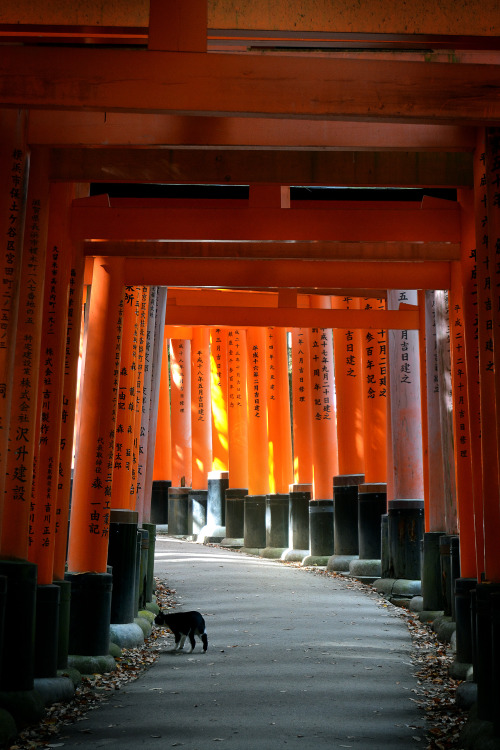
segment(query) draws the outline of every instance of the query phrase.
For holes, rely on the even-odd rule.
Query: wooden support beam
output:
[[[88,182],[109,182],[242,184],[277,183],[284,185],[400,186],[405,187],[472,187],[472,153],[371,152],[340,151],[336,152],[265,150],[202,149],[110,148],[93,149],[85,148],[54,148],[51,153],[51,179],[57,181]]]
[[[354,260],[435,261],[460,261],[460,244],[456,242],[339,242],[332,241],[320,242],[194,242],[135,241],[125,242],[105,241],[107,242],[85,242],[83,246],[86,257],[97,255],[154,258],[217,258],[278,259],[290,258],[316,260]]]
[[[295,209],[235,208],[216,209],[152,208],[152,200],[144,207],[136,208],[129,202],[121,208],[117,200],[116,207],[106,208],[74,204],[72,211],[72,232],[75,240],[126,240],[243,241],[314,241],[371,242],[385,241],[422,242],[431,241],[456,243],[460,241],[460,222],[456,204],[442,201],[443,208],[385,208],[369,204],[369,208],[362,205],[356,208],[338,203],[329,208],[314,209],[300,208]]]
[[[411,152],[458,151],[473,152],[475,145],[475,128],[451,125],[429,125],[378,123],[376,129],[369,123],[304,120],[289,120],[268,118],[220,117],[215,121],[210,117],[196,117],[160,114],[112,113],[32,110],[29,121],[29,143],[42,145],[139,146],[232,148],[299,149],[321,150],[322,154],[329,149],[349,150],[382,149],[386,151],[402,150]],[[330,185],[336,177],[331,175]]]
[[[155,52],[146,50],[25,47],[13,45],[4,47],[0,61],[0,105],[23,108],[92,110],[97,111],[160,112],[176,114],[267,116],[274,117],[426,123],[430,124],[495,125],[500,121],[500,79],[497,65],[483,64],[464,65],[376,60],[338,59],[284,55]]]
[[[418,310],[393,311],[365,310],[336,310],[301,308],[226,307],[184,306],[166,306],[166,325],[202,325],[244,327],[253,326],[303,327],[310,328],[367,329],[416,329],[420,326]]]
[[[291,260],[271,261],[200,259],[194,264],[192,260],[174,259],[157,259],[149,261],[142,258],[125,260],[125,284],[160,285],[182,287],[204,287],[245,289],[280,288],[313,289],[320,290],[362,288],[367,290],[382,289],[450,289],[450,264],[442,262],[414,263],[410,265],[403,262],[336,262]]]

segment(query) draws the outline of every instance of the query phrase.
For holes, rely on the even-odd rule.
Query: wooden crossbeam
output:
[[[398,186],[407,187],[472,187],[472,153],[361,152],[345,151],[336,152],[298,151],[292,153],[280,150],[158,149],[103,148],[99,149],[52,148],[50,174],[52,180],[84,182],[196,183],[221,184],[249,184],[277,182],[286,185]]]
[[[0,105],[27,108],[171,113],[184,114],[282,117],[446,124],[498,124],[500,120],[500,78],[497,65],[465,65],[378,60],[338,59],[285,55],[237,54],[170,52],[144,50],[24,47],[4,46],[0,60]]]
[[[219,209],[153,208],[153,201],[136,209],[130,201],[122,207],[106,207],[75,204],[72,209],[71,226],[74,240],[167,240],[190,241],[313,241],[370,242],[387,241],[416,242],[460,242],[460,219],[457,205],[443,201],[443,207],[424,209],[406,208],[403,203],[399,208],[367,207],[351,208],[339,204],[324,209],[224,208]]]

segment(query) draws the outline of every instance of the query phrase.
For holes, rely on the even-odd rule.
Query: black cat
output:
[[[155,618],[156,625],[165,625],[171,630],[175,637],[175,650],[182,650],[187,636],[191,644],[191,653],[195,647],[195,635],[199,636],[203,643],[203,651],[206,652],[208,645],[208,639],[205,630],[205,622],[203,616],[198,611],[180,612],[164,613],[160,611]]]

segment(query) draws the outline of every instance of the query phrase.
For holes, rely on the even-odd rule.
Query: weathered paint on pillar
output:
[[[267,368],[268,372],[267,385],[269,464],[269,479],[270,493],[288,493],[289,487],[293,480],[292,463],[290,414],[289,395],[288,362],[287,335],[286,330],[282,328],[267,328]]]
[[[3,556],[26,559],[32,541],[34,530],[31,526],[30,510],[35,442],[37,438],[37,407],[44,282],[49,209],[48,156],[46,151],[32,151],[26,211],[23,254],[21,268],[14,376],[13,380],[8,452],[6,466],[5,499],[0,550]]]
[[[293,460],[294,484],[312,484],[313,479],[312,428],[312,407],[311,372],[309,360],[310,346],[310,329],[294,328],[291,335],[292,339],[292,399],[293,421]]]
[[[123,258],[95,258],[94,261],[83,384],[80,400],[81,421],[77,453],[75,463],[69,544],[68,571],[106,573],[107,567],[108,540],[111,506],[112,477],[121,340],[123,305]]]
[[[135,405],[135,439],[136,461],[136,481],[135,504],[136,511],[140,502],[142,506],[142,501],[139,501],[140,483],[139,470],[141,457],[142,410],[144,394],[144,384],[146,357],[146,345],[148,321],[150,291],[148,286],[141,286],[140,291],[139,334],[137,356],[137,364],[135,390],[136,394]]]
[[[157,427],[153,473],[153,480],[171,480],[172,471],[171,438],[170,397],[170,388],[168,355],[169,347],[168,331],[164,327],[162,366],[161,371]]]
[[[335,385],[337,400],[338,464],[339,462],[338,474],[343,475],[364,474],[363,408],[362,385],[362,364],[361,331],[352,329],[335,329],[334,333]],[[332,297],[332,309],[359,309],[359,299],[348,297]]]
[[[2,512],[4,497],[12,390],[17,318],[19,299],[19,284],[22,253],[28,179],[29,159],[26,147],[27,111],[2,109],[0,113],[0,235],[2,239],[0,247],[2,276],[3,280],[0,302],[0,536],[2,527]]]
[[[472,476],[472,498],[473,502],[476,556],[476,575],[479,581],[484,571],[484,540],[483,517],[483,481],[481,459],[481,437],[479,375],[479,345],[477,333],[477,275],[475,218],[476,202],[480,208],[480,197],[476,190],[459,190],[458,196],[461,213],[462,238],[461,249],[460,274],[463,290],[464,325],[466,366],[467,377],[466,382],[470,431],[470,457]],[[484,153],[484,146],[477,148],[474,158],[474,182],[479,186],[481,179],[480,153]],[[463,457],[467,457],[466,452]]]
[[[456,482],[458,518],[460,533],[460,573],[462,578],[475,578],[477,574],[476,559],[476,537],[473,484],[471,458],[471,444],[467,379],[468,378],[465,339],[465,324],[462,275],[460,263],[456,262],[452,264],[452,284],[450,292],[450,332],[451,356],[452,395]]]
[[[158,288],[156,304],[151,384],[149,407],[149,420],[144,499],[142,507],[142,511],[139,515],[139,523],[150,523],[154,458],[156,437],[160,381],[163,347],[163,336],[167,298],[167,287],[162,286]]]
[[[171,391],[171,430],[172,452],[172,486],[176,487],[183,486],[191,486],[192,472],[191,423],[191,341],[186,339],[171,339],[170,344]]]
[[[383,330],[362,330],[361,337],[363,380],[363,413],[364,471],[366,483],[382,483],[386,481],[387,469],[387,396],[388,391],[387,382],[388,361],[387,350],[387,332]],[[360,309],[385,309],[385,301],[377,299],[365,299],[361,302]]]
[[[248,488],[248,477],[249,473],[248,460],[248,433],[247,410],[247,337],[245,329],[228,330],[228,444],[229,466],[229,488]]]
[[[418,332],[413,330],[389,331],[389,347],[391,403],[391,421],[393,458],[392,467],[394,500],[410,499],[423,499],[422,433],[421,428],[419,355]],[[413,291],[397,290],[388,290],[388,309],[398,309],[401,303],[417,304],[417,293]]]
[[[312,407],[313,486],[313,500],[327,500],[333,498],[333,477],[338,474],[339,467],[338,460],[337,437],[335,405],[335,389],[332,329],[311,329],[310,348],[310,360]],[[311,307],[326,309],[330,308],[330,298],[321,296],[311,295]]]
[[[40,362],[38,385],[38,434],[35,447],[35,468],[32,490],[31,517],[32,535],[28,559],[37,564],[38,572],[37,579],[39,584],[52,584],[53,578],[56,526],[59,514],[57,492],[58,487],[63,403],[63,384],[65,364],[65,351],[68,316],[69,285],[72,256],[71,247],[68,243],[65,224],[73,190],[71,184],[53,183],[50,189],[50,205],[46,263]]]
[[[65,252],[71,252],[71,264],[68,299],[67,324],[65,339],[61,425],[57,498],[57,516],[55,528],[54,580],[64,580],[67,546],[71,484],[71,469],[73,461],[73,449],[81,332],[84,267],[84,258],[81,246],[72,245],[69,230],[69,213],[71,197],[83,197],[89,193],[88,185],[72,186],[71,193],[67,195],[65,205],[61,207],[62,215],[60,243]]]
[[[135,445],[136,391],[140,301],[142,287],[126,286],[124,292],[121,354],[118,393],[112,487],[111,508],[135,510],[136,500],[137,468],[137,450]]]
[[[206,327],[195,327],[193,331],[191,365],[191,419],[192,441],[192,489],[206,490],[208,486],[208,473],[212,467],[212,435],[211,412],[210,363],[210,330]]]
[[[247,329],[247,377],[248,403],[248,453],[249,473],[248,492],[249,496],[260,496],[269,494],[267,411],[267,401],[266,397],[267,385],[266,358],[266,329],[259,327],[252,327]]]
[[[213,471],[228,471],[228,391],[227,368],[228,364],[227,355],[227,331],[223,329],[211,329],[211,393],[212,415],[212,450],[213,456],[212,467]]]

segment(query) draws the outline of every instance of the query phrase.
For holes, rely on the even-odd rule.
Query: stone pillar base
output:
[[[37,576],[37,566],[32,563],[20,560],[0,560],[0,575],[7,577],[5,601],[4,634],[3,641],[0,645],[1,651],[1,667],[0,690],[4,691],[29,692],[33,691],[34,667],[35,657],[34,646]],[[13,644],[23,644],[17,649]]]
[[[381,559],[375,559],[371,560],[367,559],[354,559],[349,566],[349,572],[352,577],[364,583],[370,584],[381,577]]]
[[[309,506],[310,551],[312,557],[326,557],[325,566],[329,557],[334,553],[334,503],[332,499],[319,499],[310,501]]]
[[[170,536],[183,537],[188,535],[188,495],[191,488],[187,487],[170,487],[168,490],[168,532]]]
[[[244,549],[258,549],[259,551],[266,547],[266,495],[247,495],[244,500]]]
[[[288,562],[302,562],[304,558],[308,556],[311,552],[307,549],[298,549],[288,548],[282,553],[281,559]]]
[[[339,572],[348,575],[350,570],[350,566],[353,561],[358,560],[358,555],[334,555],[329,557],[327,565],[327,570],[334,572]]]

